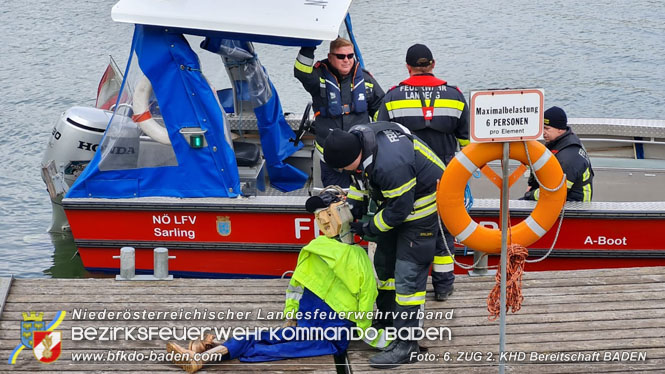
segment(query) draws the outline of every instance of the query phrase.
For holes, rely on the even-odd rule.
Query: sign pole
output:
[[[501,206],[500,210],[501,220],[501,233],[502,237],[501,248],[501,268],[500,291],[500,320],[499,355],[500,359],[499,364],[499,373],[504,374],[505,370],[505,364],[502,353],[505,351],[505,335],[506,313],[506,289],[507,255],[507,238],[509,200],[509,170],[508,166],[509,162],[509,152],[510,142],[503,142],[502,175]]]
[[[502,142],[503,146],[501,195],[500,210],[501,231],[500,288],[500,309],[499,365],[499,373],[504,374],[506,363],[502,355],[505,351],[506,299],[507,256],[509,205],[509,194],[510,180],[508,163],[509,161],[510,141],[523,141],[539,139],[543,132],[543,121],[544,89],[518,88],[514,89],[471,91],[470,108],[470,140],[475,143],[496,142]]]

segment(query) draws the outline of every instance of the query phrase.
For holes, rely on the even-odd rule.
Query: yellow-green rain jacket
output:
[[[298,258],[297,265],[286,292],[285,315],[297,312],[299,308],[299,302],[305,287],[319,297],[337,313],[345,313],[345,317],[364,330],[371,326],[371,314],[378,292],[372,264],[364,249],[357,245],[346,244],[324,236],[319,236],[302,249]],[[378,348],[384,348],[390,343],[385,336],[385,331],[380,330],[377,337],[373,340],[363,339],[367,343]],[[356,315],[352,312],[361,312]]]

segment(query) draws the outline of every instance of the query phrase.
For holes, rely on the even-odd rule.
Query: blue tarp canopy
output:
[[[233,197],[241,193],[237,166],[221,107],[216,95],[201,72],[197,55],[190,47],[181,30],[154,26],[136,25],[129,62],[114,115],[93,159],[69,190],[67,197],[129,198],[151,196],[188,197]],[[303,187],[307,177],[303,172],[285,163],[285,159],[298,149],[288,139],[295,136],[284,118],[278,96],[272,83],[268,81],[272,94],[266,102],[254,108],[269,176],[272,184],[280,190],[287,191]],[[137,123],[142,121],[141,113],[126,112],[131,105],[120,105],[131,100],[131,77],[142,73],[149,79],[159,108],[152,106],[148,117],[158,114],[163,118],[170,144],[140,141]],[[198,148],[191,147],[187,137],[181,134],[182,129],[198,129],[205,134],[205,146]],[[211,32],[204,36],[218,38],[230,36],[226,33]],[[284,40],[284,44],[295,43],[317,43],[321,41]],[[206,34],[197,29],[194,34]]]

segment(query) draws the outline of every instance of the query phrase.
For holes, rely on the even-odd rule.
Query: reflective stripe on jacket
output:
[[[387,122],[378,122],[371,125],[357,125],[350,131],[359,133],[363,145],[360,177],[374,200],[382,202],[380,208],[369,225],[370,232],[374,234],[388,231],[406,221],[416,220],[436,213],[435,191],[437,182],[441,177],[445,166],[438,156],[425,144],[398,124]],[[353,177],[359,179],[358,174]]]
[[[553,141],[545,144],[547,148],[551,150],[559,162],[566,177],[566,185],[568,190],[567,201],[575,201],[590,202],[592,199],[592,188],[594,173],[588,156],[579,138],[568,128],[566,132]],[[539,185],[533,175],[531,175],[528,182],[533,191],[533,200],[538,200],[540,194]]]
[[[385,96],[377,118],[382,121],[392,121],[402,124],[427,144],[444,162],[448,162],[452,158],[459,145],[464,146],[469,143],[469,110],[464,97],[457,87],[448,85],[445,81],[439,79],[430,74],[414,75],[388,91]]]

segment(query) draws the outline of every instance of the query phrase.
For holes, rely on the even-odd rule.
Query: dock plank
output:
[[[5,278],[7,277],[1,277],[0,280],[0,316],[1,318],[2,314],[10,288],[11,284],[13,280],[13,277]]]
[[[0,317],[0,373],[5,369],[22,373],[54,372],[83,373],[183,372],[169,362],[144,360],[140,362],[74,362],[73,353],[102,354],[111,351],[164,352],[165,341],[158,339],[148,341],[132,340],[72,340],[72,329],[76,327],[102,328],[112,326],[170,328],[176,329],[206,327],[244,328],[280,326],[282,322],[274,319],[258,319],[259,313],[282,312],[287,281],[281,279],[259,280],[182,279],[165,282],[121,282],[110,279],[16,279],[10,284],[3,277],[0,281],[0,300],[4,302]],[[506,322],[506,351],[548,358],[537,360],[513,360],[506,364],[506,373],[569,373],[662,372],[665,363],[665,276],[665,267],[538,272],[524,274],[524,301],[520,312],[508,314]],[[486,373],[498,370],[499,323],[488,321],[486,298],[495,283],[493,277],[474,278],[458,275],[454,293],[447,302],[434,302],[432,288],[428,287],[426,311],[441,314],[424,325],[450,331],[450,339],[422,340],[422,344],[438,359],[433,362],[425,361],[403,366],[391,372],[436,373]],[[7,360],[19,341],[22,313],[31,311],[44,312],[44,320],[50,320],[58,310],[67,310],[67,316],[57,330],[63,333],[63,355],[55,364],[43,365],[34,359],[28,348],[21,353],[15,365],[7,365]],[[238,363],[233,361],[206,365],[202,373],[226,372],[265,373],[336,372],[331,356],[257,364]],[[201,318],[188,320],[167,317],[131,320],[99,319],[81,312],[78,319],[72,318],[75,308],[89,312],[154,311],[171,312],[201,310],[236,313],[234,318],[221,320]],[[352,342],[348,356],[354,373],[380,372],[369,367],[368,360],[377,351],[360,342]],[[590,362],[570,361],[562,357],[567,354],[601,355]],[[622,354],[646,355],[638,360],[620,359]],[[246,312],[246,318],[238,318],[237,312]],[[452,313],[452,319],[442,318],[447,313]],[[619,361],[611,361],[618,352]],[[442,359],[448,353],[451,360]]]

